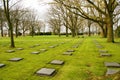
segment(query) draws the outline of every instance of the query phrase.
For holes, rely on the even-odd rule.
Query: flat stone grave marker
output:
[[[65,52],[75,52],[75,50],[68,50]]]
[[[51,64],[60,65],[64,64],[64,61],[58,60],[54,60],[50,62]]]
[[[100,45],[96,45],[97,48],[102,48],[104,47]]]
[[[111,67],[120,68],[120,64],[116,62],[106,62],[103,64],[107,67]]]
[[[40,51],[44,52],[48,50],[46,49],[40,49]]]
[[[40,46],[40,44],[36,44],[33,46]]]
[[[6,65],[4,64],[0,64],[0,68],[4,67]]]
[[[17,62],[18,61],[22,60],[24,58],[11,58],[9,61]]]
[[[34,45],[32,46],[29,47],[32,48],[37,47]]]
[[[15,52],[15,50],[8,50],[5,52],[10,53]]]
[[[72,52],[64,52],[63,55],[72,55]]]
[[[51,42],[46,42],[46,44],[49,44]]]
[[[61,44],[65,44],[65,42],[61,42]]]
[[[23,50],[23,48],[17,48],[17,50]]]
[[[42,68],[36,72],[36,74],[41,75],[50,76],[54,74],[55,73],[55,69],[47,68]]]
[[[60,45],[57,44],[53,46],[55,46],[56,47]]]
[[[30,53],[34,54],[39,54],[41,52],[37,51],[35,51]]]
[[[120,70],[112,69],[107,69],[106,76],[116,74],[119,72],[120,72]]]
[[[71,46],[74,48],[78,48],[78,45],[74,45],[76,46]]]
[[[106,50],[99,50],[100,53],[108,53],[108,51]]]
[[[55,46],[48,46],[51,48],[55,48]]]
[[[107,56],[108,57],[113,56],[111,54],[107,53],[100,53],[100,56],[103,57]]]

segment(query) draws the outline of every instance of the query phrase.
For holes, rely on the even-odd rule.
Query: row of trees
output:
[[[0,27],[1,35],[2,37],[8,34],[8,35],[10,38],[11,43],[10,47],[14,47],[13,48],[15,47],[14,40],[14,34],[17,38],[19,35],[23,35],[24,37],[25,33],[30,33],[33,37],[35,32],[35,31],[40,32],[41,27],[45,24],[40,20],[39,20],[38,16],[33,12],[35,11],[31,11],[28,9],[22,8],[22,6],[20,6],[20,1],[22,0],[3,0],[1,1],[0,2],[1,6],[0,7]]]
[[[65,26],[66,28],[66,34],[68,30],[69,29],[72,33],[72,35],[73,37],[77,35],[77,33],[83,29],[84,25],[84,24],[88,24],[87,25],[89,29],[89,37],[90,35],[90,30],[91,26],[93,23],[100,26],[98,27],[100,28],[102,33],[102,37],[107,37],[107,42],[114,42],[114,28],[118,22],[120,18],[120,7],[119,0],[55,0],[53,1],[55,2],[51,3],[52,7],[49,14],[52,16],[49,20],[50,25],[53,27],[55,27],[56,31],[55,29],[54,31],[60,32],[60,28],[61,26]]]

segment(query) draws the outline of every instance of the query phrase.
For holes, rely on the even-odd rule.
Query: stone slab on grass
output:
[[[75,52],[75,50],[68,50],[65,52]]]
[[[63,55],[72,55],[72,52],[64,52]]]
[[[100,53],[100,56],[103,57],[108,57],[113,56],[111,54],[107,53]]]
[[[116,74],[120,72],[120,70],[112,69],[107,69],[106,76],[111,75],[112,75]]]
[[[47,49],[40,49],[41,52],[43,52],[47,51]]]
[[[107,67],[111,67],[120,68],[120,64],[116,62],[106,62],[103,64]]]
[[[12,53],[16,51],[14,50],[8,50],[5,52],[10,53]]]
[[[17,50],[23,50],[23,48],[17,48]]]
[[[32,48],[37,47],[34,45],[32,46],[29,47]]]
[[[40,44],[36,44],[33,46],[40,46]]]
[[[22,60],[24,58],[11,58],[9,61],[17,62],[18,61]]]
[[[41,52],[37,51],[35,51],[30,53],[34,54],[39,54]]]
[[[49,46],[49,48],[55,48],[55,46]]]
[[[6,65],[4,64],[0,64],[0,68],[4,67]]]
[[[78,48],[78,45],[74,45],[76,46],[71,46],[74,48]]]
[[[96,45],[97,48],[102,48],[104,47],[100,45]]]
[[[60,65],[64,64],[64,61],[58,60],[54,60],[50,62],[51,64]]]
[[[55,69],[47,68],[42,68],[36,72],[36,74],[41,75],[50,76],[54,74],[56,70]]]
[[[108,51],[106,50],[99,50],[100,53],[108,53]]]
[[[50,44],[50,42],[46,42],[45,44]]]

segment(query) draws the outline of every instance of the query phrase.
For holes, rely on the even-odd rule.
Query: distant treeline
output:
[[[59,35],[57,33],[47,32],[38,32],[40,33],[35,33],[35,35]],[[66,35],[66,33],[60,33],[60,35]],[[78,33],[78,35],[83,35],[83,33]],[[71,35],[71,33],[68,33],[68,35]]]

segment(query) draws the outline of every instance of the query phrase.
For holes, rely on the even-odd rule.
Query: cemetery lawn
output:
[[[7,65],[1,68],[0,69],[0,80],[113,80],[115,76],[105,76],[105,73],[107,69],[108,68],[104,66],[104,62],[116,62],[120,63],[120,43],[107,43],[105,39],[98,37],[94,37],[76,38],[61,36],[62,37],[54,36],[38,36],[30,37],[32,36],[28,36],[26,37],[21,37],[15,38],[15,42],[16,48],[13,48],[13,49],[9,47],[10,43],[10,42],[9,38],[1,38],[0,36],[0,64],[2,63]],[[47,68],[51,68],[56,69],[56,71],[54,75],[50,76],[42,76],[35,74],[37,73],[35,72],[44,67]],[[109,53],[113,55],[110,57],[100,57],[100,54],[98,50],[100,50],[100,49],[96,47],[95,40],[100,43],[103,47],[103,50],[108,50],[108,54]],[[49,63],[53,60],[61,60],[66,62],[62,65],[53,65]],[[8,60],[16,57],[19,58],[23,58],[23,60],[16,62],[12,62]],[[73,52],[71,56],[69,55],[63,55],[64,52],[68,50],[75,50],[75,52]],[[44,52],[40,52],[39,54],[31,54],[31,52],[38,51],[40,51],[40,49],[46,49],[48,50]],[[8,50],[15,50],[15,52],[9,53],[5,52]],[[72,47],[76,45],[80,45],[79,46],[78,48],[74,48]],[[23,48],[23,50],[17,50],[17,48]],[[120,42],[120,39],[116,39],[117,42]],[[55,48],[50,48],[50,46],[55,46]],[[119,69],[120,71],[120,68],[116,68]]]

